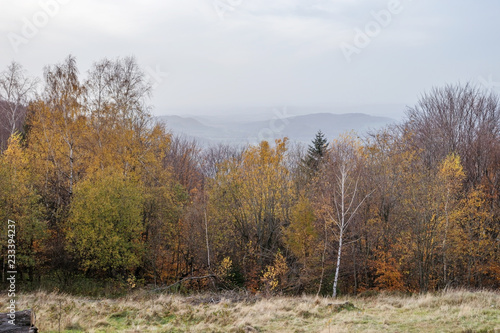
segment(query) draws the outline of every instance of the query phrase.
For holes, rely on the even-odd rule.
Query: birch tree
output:
[[[337,252],[332,296],[336,298],[342,254],[349,227],[354,222],[360,208],[371,193],[363,194],[359,185],[364,163],[364,156],[361,145],[352,135],[348,134],[341,136],[333,142],[327,157],[327,163],[325,163],[322,175],[319,179],[320,197],[321,201],[320,211],[326,223],[334,235],[337,242]]]

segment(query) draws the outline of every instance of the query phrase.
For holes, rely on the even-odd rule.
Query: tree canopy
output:
[[[204,146],[193,140],[174,135],[150,114],[151,84],[134,58],[104,59],[93,64],[87,73],[80,73],[75,57],[70,56],[61,63],[45,67],[43,80],[29,78],[20,65],[14,63],[0,73],[0,151],[0,218],[5,235],[10,220],[16,222],[17,267],[20,279],[42,287],[58,282],[63,289],[79,279],[116,282],[129,287],[150,284],[173,286],[182,290],[197,290],[240,287],[253,292],[344,294],[371,290],[432,291],[450,287],[500,288],[500,106],[498,96],[470,84],[457,84],[433,89],[407,110],[406,120],[365,136],[347,132],[329,141],[320,130],[307,148],[292,144],[287,138],[240,147],[224,144]],[[1,238],[2,253],[8,253],[8,240]],[[2,269],[7,269],[5,254]]]

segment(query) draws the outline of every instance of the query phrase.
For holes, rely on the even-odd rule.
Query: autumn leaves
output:
[[[500,224],[500,113],[497,98],[467,85],[450,86],[432,91],[408,112],[408,121],[363,138],[348,133],[328,142],[319,132],[308,151],[284,139],[241,148],[219,145],[201,149],[196,142],[173,136],[150,116],[147,101],[151,87],[133,59],[103,60],[94,64],[85,77],[81,77],[74,58],[68,57],[62,64],[46,67],[42,91],[32,98],[26,107],[8,110],[27,110],[22,127],[17,116],[11,119],[20,133],[11,136],[0,158],[0,218],[16,220],[18,230],[18,272],[33,282],[40,275],[42,284],[56,274],[68,280],[79,277],[133,282],[134,286],[149,283],[170,285],[186,277],[207,276],[211,279],[187,279],[175,288],[197,289],[242,287],[255,292],[319,293],[334,295],[372,290],[428,291],[446,287],[498,287],[500,282]]]
[[[3,196],[2,213],[11,218],[18,218],[21,232],[20,240],[23,257],[19,268],[33,280],[33,272],[40,274],[48,270],[56,273],[61,270],[74,274],[80,272],[97,276],[126,277],[146,262],[151,248],[145,247],[145,240],[166,235],[165,225],[176,218],[175,207],[183,200],[165,158],[171,137],[163,127],[154,123],[145,104],[151,86],[132,58],[99,61],[91,68],[86,79],[81,79],[74,57],[68,57],[63,63],[45,68],[43,89],[28,105],[23,136],[18,134],[11,136],[8,147],[2,154],[1,164]],[[159,235],[149,236],[153,229]]]

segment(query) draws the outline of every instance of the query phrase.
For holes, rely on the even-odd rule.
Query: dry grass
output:
[[[459,290],[433,295],[429,294],[409,297],[382,294],[370,297],[350,297],[333,300],[329,298],[316,298],[311,296],[262,298],[233,293],[196,295],[190,297],[162,294],[151,294],[144,291],[136,292],[120,299],[92,299],[40,291],[21,295],[18,300],[18,308],[35,308],[37,315],[37,325],[41,332],[59,332],[59,327],[62,332],[500,332],[500,293],[484,291],[472,292]],[[334,305],[346,302],[353,303],[340,307]],[[5,296],[1,301],[6,304]]]

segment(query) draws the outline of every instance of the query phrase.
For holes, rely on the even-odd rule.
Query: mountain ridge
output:
[[[380,116],[374,116],[362,113],[348,113],[338,114],[323,112],[303,115],[290,115],[286,117],[280,117],[276,115],[266,120],[246,121],[228,120],[223,117],[214,117],[209,121],[204,120],[202,116],[190,116],[186,117],[175,115],[160,116],[156,117],[160,122],[164,122],[169,130],[174,134],[178,134],[198,140],[201,144],[210,143],[217,143],[254,144],[263,140],[272,141],[279,138],[287,137],[292,141],[304,143],[309,143],[320,129],[330,141],[342,133],[352,131],[361,135],[371,130],[376,130],[394,122],[394,119]]]

